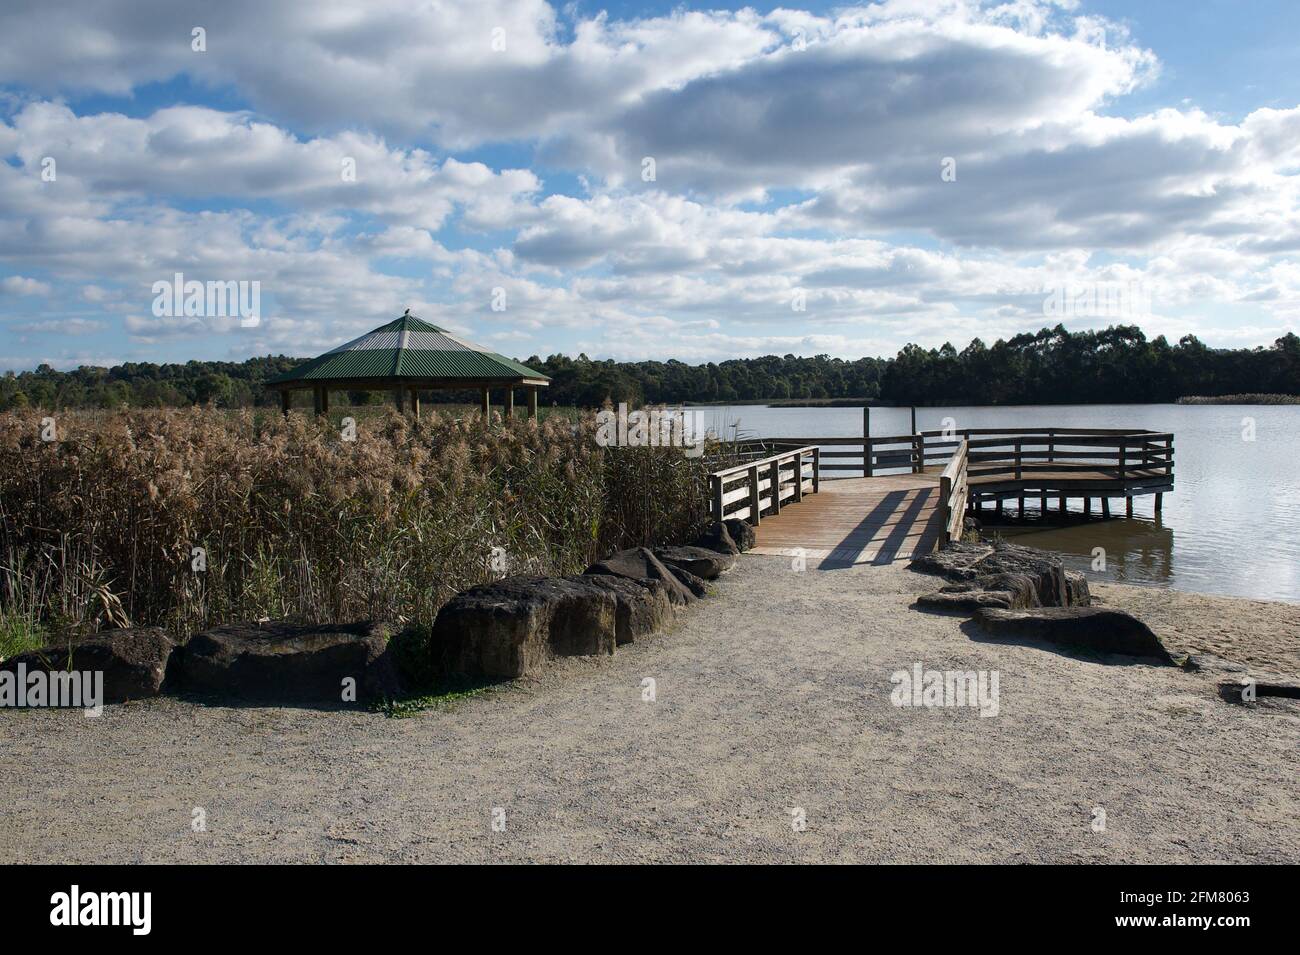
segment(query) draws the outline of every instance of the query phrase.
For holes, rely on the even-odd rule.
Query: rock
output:
[[[737,548],[742,553],[752,549],[756,544],[756,534],[753,526],[743,520],[732,518],[722,522]]]
[[[719,521],[715,521],[695,540],[694,545],[722,554],[733,555],[738,555],[740,551],[727,529],[726,525]]]
[[[388,650],[389,632],[386,626],[368,621],[345,624],[304,624],[276,621],[223,626],[197,633],[184,646],[182,665],[184,687],[189,690],[248,700],[296,702],[344,703],[344,679],[354,679],[357,702],[396,696],[401,692],[396,667]]]
[[[582,578],[511,577],[472,588],[452,598],[440,611],[434,623],[431,644],[440,661],[443,672],[463,677],[512,679],[535,674],[553,656],[613,654],[617,639],[617,599],[612,589]]]
[[[686,588],[697,598],[705,598],[708,594],[707,584],[703,579],[680,567],[670,565],[669,569]]]
[[[103,673],[103,703],[119,703],[158,695],[168,675],[168,666],[176,646],[173,640],[160,628],[124,628],[97,632],[66,645],[55,645],[18,654],[0,663],[0,670],[15,671],[21,662],[28,674],[40,670],[57,671],[61,670],[96,671]]]
[[[673,607],[666,588],[661,581],[652,579],[633,580],[626,578],[602,575],[584,575],[582,579],[594,586],[613,592],[616,600],[616,644],[622,645],[634,642],[636,638],[662,630],[670,623],[673,617]]]
[[[1160,640],[1142,621],[1123,611],[1098,607],[1046,607],[1020,610],[984,608],[975,612],[975,621],[985,630],[997,636],[1030,638],[1100,653],[1117,654],[1158,659],[1167,663],[1174,662]]]
[[[939,550],[914,559],[909,565],[910,569],[920,572],[934,574],[953,580],[973,579],[979,573],[973,568],[993,553],[993,546],[982,542],[976,543],[954,542],[945,545]]]
[[[735,557],[704,548],[689,546],[658,548],[653,553],[667,565],[685,570],[698,577],[712,581],[735,565]]]
[[[671,602],[678,607],[692,603],[696,595],[683,584],[676,575],[647,548],[633,548],[619,552],[604,560],[593,564],[584,571],[584,575],[605,575],[622,577],[634,580],[649,579],[659,580],[664,584]]]
[[[1044,551],[998,541],[994,543],[951,543],[936,552],[915,559],[910,566],[912,570],[940,575],[960,583],[971,583],[977,588],[1018,591],[1027,580],[1035,595],[1033,599],[1025,598],[1012,601],[1011,607],[1056,607],[1090,606],[1091,598],[1086,578],[1078,572],[1066,570],[1059,557]],[[1016,586],[1009,588],[1005,585],[1014,579]]]
[[[975,578],[974,580],[946,586],[934,593],[923,595],[917,602],[919,606],[931,609],[960,610],[975,610],[981,607],[993,607],[1007,609],[1024,609],[1041,606],[1035,579],[1025,574],[992,574]]]

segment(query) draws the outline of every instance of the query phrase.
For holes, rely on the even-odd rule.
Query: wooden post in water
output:
[[[1084,513],[1086,517],[1091,517],[1091,513],[1092,501],[1090,497],[1084,497]]]
[[[1044,491],[1040,497],[1040,519],[1045,519],[1048,509],[1048,500],[1047,495]]]
[[[1060,513],[1064,515],[1067,511],[1067,497],[1064,495],[1059,495],[1058,500],[1058,506]]]
[[[870,436],[870,407],[864,404],[863,411],[863,477],[872,477],[871,445],[869,440]]]
[[[1154,512],[1158,513],[1162,513],[1163,497],[1163,493],[1157,493],[1155,496]]]
[[[1126,516],[1131,519],[1134,515],[1134,509],[1133,498],[1131,495],[1126,497]]]
[[[924,439],[918,435],[916,423],[916,409],[913,405],[910,410],[911,412],[911,428],[910,432],[912,436],[913,454],[914,461],[912,469],[914,473],[921,473],[924,469]]]
[[[1101,498],[1102,514],[1104,519],[1109,519],[1111,515],[1110,514],[1109,497],[1104,496]]]

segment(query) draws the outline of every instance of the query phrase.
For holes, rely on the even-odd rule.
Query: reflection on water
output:
[[[1120,518],[1052,527],[1050,520],[1045,524],[1029,518],[1038,516],[1027,513],[1027,521],[1022,525],[1000,526],[985,519],[985,534],[995,533],[1017,543],[1061,553],[1067,566],[1093,577],[1098,576],[1121,583],[1168,583],[1173,576],[1174,531],[1160,521]]]
[[[1132,584],[1163,584],[1190,591],[1300,602],[1300,442],[1297,438],[1300,406],[1089,405],[916,409],[920,429],[1003,427],[1048,427],[1138,428],[1175,434],[1175,491],[1164,496],[1164,510],[1157,521],[1151,496],[1136,498],[1135,517],[1074,523],[1067,526],[992,526],[989,511],[982,516],[987,528],[1019,542],[1066,553],[1071,566],[1096,577]],[[761,406],[701,407],[711,429],[724,434],[735,425],[745,437],[829,437],[862,435],[862,410],[853,408],[773,408]],[[871,434],[896,435],[910,432],[908,408],[871,410]],[[1106,570],[1092,570],[1094,547],[1105,548]]]

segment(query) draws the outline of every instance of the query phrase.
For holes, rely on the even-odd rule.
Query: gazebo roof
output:
[[[403,316],[265,382],[269,386],[286,386],[296,382],[311,383],[416,379],[425,387],[436,387],[439,379],[446,379],[448,387],[487,383],[547,385],[550,379],[536,370],[478,345],[456,337],[445,330],[411,315],[409,308]]]

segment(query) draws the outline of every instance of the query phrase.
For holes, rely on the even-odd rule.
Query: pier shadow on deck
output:
[[[799,504],[785,507],[779,515],[764,516],[756,530],[757,545],[750,551],[757,554],[796,557],[801,549],[810,569],[831,570],[861,564],[886,564],[932,552],[943,530],[938,498],[938,477],[930,474],[903,474],[822,481],[819,493],[807,496]]]

